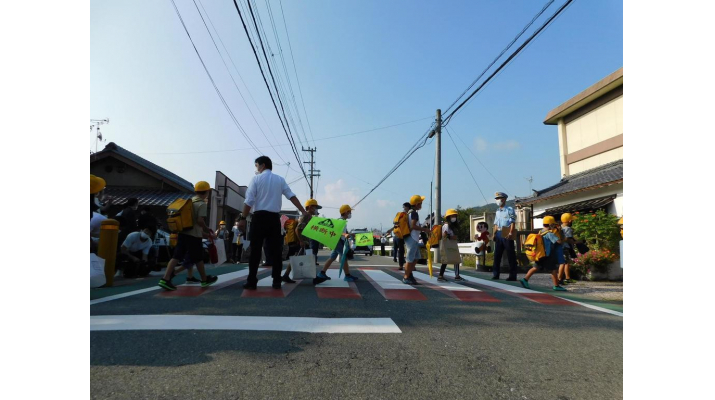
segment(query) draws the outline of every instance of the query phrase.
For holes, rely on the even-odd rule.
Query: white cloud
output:
[[[379,199],[376,202],[378,207],[383,208],[389,207],[395,205],[395,202],[389,200],[385,200]]]
[[[338,207],[343,204],[353,205],[359,200],[358,193],[358,189],[354,188],[347,189],[343,179],[339,179],[336,183],[329,183],[324,186],[324,198],[318,200],[322,204],[333,207]]]
[[[492,147],[496,150],[504,150],[508,151],[513,150],[520,148],[520,143],[515,140],[507,140],[509,141],[493,143]]]
[[[485,139],[484,139],[480,137],[476,137],[474,140],[474,145],[475,149],[479,152],[483,152],[487,150],[488,148],[488,144]]]
[[[515,140],[510,140],[499,142],[492,143],[488,143],[484,138],[480,137],[476,137],[473,143],[474,147],[477,151],[481,153],[485,152],[489,150],[504,151],[510,151],[518,149],[521,147],[519,142]]]

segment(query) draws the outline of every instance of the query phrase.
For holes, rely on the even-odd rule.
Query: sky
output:
[[[356,204],[388,173],[432,123],[437,109],[445,111],[544,5],[547,1],[348,1],[282,0],[268,0],[299,114],[298,121],[288,88],[283,99],[293,115],[291,126],[297,147],[316,147],[316,169],[321,170],[315,194],[325,216],[337,217],[340,204]],[[106,142],[113,142],[191,181],[214,181],[215,171],[221,171],[240,185],[247,185],[255,171],[254,161],[258,154],[235,125],[209,80],[170,1],[92,0],[90,12],[90,119],[110,118],[110,123],[101,127]],[[546,113],[623,65],[623,1],[593,1],[577,0],[454,117],[448,127],[464,161],[446,131],[442,136],[442,209],[477,206],[492,201],[495,190],[522,197],[560,180],[557,127],[542,124]],[[274,161],[273,171],[292,183],[300,177],[298,163],[291,151],[232,0],[196,0],[226,62],[226,69],[192,1],[175,0],[194,42],[233,114],[255,146]],[[427,196],[422,212],[426,217],[434,174],[435,142],[431,139],[354,209],[351,228],[389,228],[396,212],[414,193]],[[255,5],[274,55],[275,74],[288,86],[266,0],[256,0]],[[555,0],[512,49],[514,49],[567,0]],[[305,179],[290,185],[302,203],[310,197]],[[337,138],[330,137],[399,124],[393,127]],[[89,133],[90,150],[95,149],[95,134]],[[283,209],[294,208],[285,198]],[[303,162],[310,154],[301,152]]]

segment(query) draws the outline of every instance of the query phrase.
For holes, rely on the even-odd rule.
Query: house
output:
[[[601,209],[618,216],[623,216],[623,67],[614,72],[549,112],[542,123],[557,126],[559,149],[559,160],[562,178],[557,183],[540,190],[534,190],[533,196],[526,198],[516,198],[517,207],[530,210],[534,227],[540,227],[544,216],[551,215],[558,219],[562,213],[587,212]]]
[[[194,184],[165,169],[123,148],[112,142],[106,145],[103,150],[90,155],[90,173],[104,178],[107,184],[103,195],[112,199],[113,205],[109,211],[109,215],[113,216],[123,208],[123,204],[130,198],[138,198],[140,209],[147,206],[151,208],[151,212],[166,229],[166,207],[178,198],[192,198],[194,191]]]
[[[210,202],[209,211],[209,228],[216,230],[221,220],[225,221],[229,229],[233,226],[234,222],[243,210],[247,187],[239,185],[233,181],[221,171],[216,171],[215,184],[211,198],[217,201]]]

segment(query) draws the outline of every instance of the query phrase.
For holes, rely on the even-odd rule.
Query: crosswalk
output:
[[[402,283],[402,273],[393,268],[365,267],[353,268],[353,275],[360,277],[359,284],[344,281],[344,276],[338,277],[338,269],[330,269],[327,273],[332,279],[316,285],[308,280],[299,280],[295,283],[282,283],[280,290],[272,287],[273,281],[270,269],[259,268],[257,290],[244,290],[238,285],[246,280],[248,273],[248,268],[218,276],[218,281],[212,286],[205,288],[195,284],[183,284],[178,286],[176,291],[161,291],[153,295],[158,298],[197,297],[209,295],[225,288],[239,289],[241,298],[287,298],[294,292],[313,291],[319,300],[357,300],[364,299],[366,288],[371,287],[387,301],[425,301],[429,299],[425,294],[433,291],[460,302],[483,303],[500,303],[506,295],[514,296],[528,301],[550,306],[574,306],[580,303],[549,294],[516,286],[462,274],[464,280],[459,282],[454,281],[454,272],[446,271],[447,282],[441,282],[425,273],[424,269],[413,272],[420,285],[415,286]],[[150,292],[156,289],[141,289],[105,299],[93,300],[91,304],[95,304]]]

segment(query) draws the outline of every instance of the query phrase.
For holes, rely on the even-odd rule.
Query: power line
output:
[[[361,131],[315,139],[314,141],[319,141],[330,140],[339,138],[349,136],[381,130],[412,123],[428,119],[435,118],[432,116],[428,117],[405,122]],[[253,149],[251,148],[235,148],[237,149],[217,150],[213,150],[190,152],[161,152],[143,153],[141,154],[154,155],[173,155],[192,154],[215,153],[219,153],[240,151]],[[286,146],[291,144],[289,143],[279,143],[274,146]],[[267,148],[271,146],[260,146],[258,148]]]
[[[195,0],[193,0],[194,4],[209,35],[233,83],[235,87],[245,104],[254,121],[263,135],[266,140],[279,158],[286,164],[286,161],[279,153],[277,149],[273,146],[272,141],[268,139],[265,133],[258,123],[246,100],[243,95],[236,82],[223,56],[220,51],[208,26]],[[220,41],[222,42],[219,34],[216,30],[217,37],[218,36]],[[204,9],[204,14],[207,11]],[[203,8],[203,3],[201,6]]]
[[[546,28],[550,25],[550,23],[564,11],[574,0],[566,0],[568,1],[564,4],[520,46],[480,85],[444,119],[443,126],[447,125],[454,114],[458,111],[488,83],[495,76],[504,68],[534,39]]]
[[[295,154],[300,164],[301,170],[306,178],[306,182],[310,185],[307,175],[303,166],[303,163],[294,141],[293,134],[290,124],[289,119],[292,121],[292,116],[290,112],[290,107],[288,107],[287,117],[286,115],[286,110],[284,106],[281,94],[280,75],[278,75],[278,83],[271,67],[271,63],[267,55],[264,45],[263,37],[267,38],[265,41],[272,55],[273,53],[268,41],[268,37],[265,33],[261,19],[259,14],[257,23],[256,17],[257,11],[254,13],[251,0],[245,0],[256,32],[263,56],[266,61],[266,65],[273,83],[277,98],[290,136],[293,141],[293,145],[295,150]],[[300,137],[300,132],[297,132],[298,140],[302,146],[304,146]],[[283,91],[283,97],[285,97],[285,91]],[[263,31],[263,36],[261,36],[261,31]],[[296,123],[293,121],[294,127]]]
[[[314,143],[315,141],[309,120],[304,101],[302,91],[298,74],[292,50],[292,47],[285,18],[285,16],[282,4],[282,0],[280,0],[281,12],[283,19],[287,39],[288,39],[290,53],[298,86],[298,90],[300,95],[304,113],[309,129],[311,136],[311,140],[312,138]]]
[[[485,201],[485,204],[488,204],[489,202],[484,195],[480,187],[470,169],[463,157],[452,137],[451,133],[447,130],[446,130],[450,139],[457,150],[458,153],[469,173],[478,189],[480,193],[483,197]]]
[[[543,13],[553,2],[555,0],[549,0],[543,7],[532,19],[517,35],[499,54],[480,74],[470,85],[470,86],[461,93],[458,98],[443,112],[448,113],[451,108],[470,90],[476,83],[498,60],[523,34]]]
[[[176,5],[174,0],[171,0],[172,4],[193,47],[202,65],[214,88],[221,101],[234,123],[247,141],[251,145],[253,150],[255,150],[258,155],[260,153],[257,148],[240,124],[231,110],[215,82],[201,56],[192,38]]]
[[[418,150],[424,146],[427,142],[428,136],[434,125],[434,122],[430,127],[418,140],[408,151],[401,159],[380,181],[362,198],[353,206],[356,207],[375,190],[387,179],[405,162]]]
[[[215,27],[208,13],[204,7],[201,1],[199,0],[199,4],[204,11],[204,13],[209,21],[210,24],[216,33],[220,43],[221,43],[225,53],[228,55],[229,59],[250,97],[259,114],[262,118],[269,132],[275,141],[277,142],[277,139],[262,111],[249,88],[235,64],[232,58],[230,53],[227,49],[218,31]],[[249,106],[246,104],[248,109],[257,125],[261,131],[265,134],[265,133],[256,119]],[[288,167],[297,172],[300,172],[290,167]],[[285,156],[285,153],[282,154]]]
[[[477,161],[486,171],[502,188],[503,189],[508,193],[509,191],[490,171],[480,160],[474,153],[470,148],[455,131],[455,136],[462,142],[467,149],[474,157]],[[445,129],[449,129],[447,128],[445,127]],[[452,130],[454,130],[452,126]]]
[[[245,32],[247,36],[258,65],[265,84],[268,90],[275,110],[278,116],[289,143],[291,143],[291,147],[294,154],[305,179],[308,180],[307,175],[302,165],[302,161],[299,156],[290,134],[282,120],[272,92],[269,85],[262,67],[256,50],[240,10],[236,1],[237,0],[233,0],[235,7],[240,18]]]

